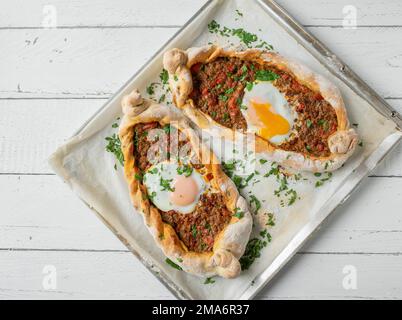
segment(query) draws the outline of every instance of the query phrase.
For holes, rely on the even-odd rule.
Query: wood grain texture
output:
[[[22,252],[0,251],[0,258],[2,265],[0,272],[0,299],[136,299],[169,299],[173,297],[130,253],[70,252],[56,252],[26,251]],[[402,263],[402,256],[398,255],[323,254],[321,255],[297,254],[292,260],[268,286],[258,295],[258,299],[366,299],[387,298],[396,299],[402,296],[400,285],[402,278],[400,267]],[[344,276],[343,271],[346,266],[353,266],[357,272],[357,290],[347,290],[343,288],[342,283]],[[44,277],[43,268],[50,265],[56,268],[57,287],[53,290],[45,290],[42,284]],[[24,264],[20,261],[30,261]]]
[[[30,249],[51,250],[94,250],[98,251],[127,250],[115,237],[81,201],[55,176],[30,176],[2,175],[0,179],[0,190],[2,190],[2,210],[8,214],[0,216],[0,249],[5,250],[11,249],[24,250]],[[350,200],[336,211],[314,240],[307,245],[302,251],[312,253],[377,253],[402,254],[402,219],[399,209],[402,205],[402,178],[368,178]]]
[[[186,22],[206,1],[204,0],[178,0],[172,1],[150,0],[145,1],[141,0],[120,0],[110,1],[104,0],[76,1],[72,3],[68,0],[37,0],[33,1],[16,0],[12,1],[2,1],[0,4],[0,28],[41,28],[44,19],[49,15],[46,6],[52,6],[56,9],[57,17],[57,26],[62,28],[97,27],[125,27],[148,26],[153,27],[158,25],[165,26],[179,26]],[[180,14],[177,14],[177,8],[180,8]]]
[[[179,26],[189,19],[206,1],[202,0],[179,0],[171,1],[149,0],[145,1],[139,0],[116,0],[112,2],[106,0],[78,1],[72,5],[70,0],[39,0],[31,1],[15,0],[13,1],[1,1],[0,6],[0,28],[37,28],[42,26],[42,22],[46,14],[42,12],[45,5],[52,5],[56,8],[58,15],[58,26],[71,28],[78,27],[129,27],[162,25],[167,26]],[[402,5],[399,0],[304,0],[302,6],[298,1],[290,0],[275,0],[304,25],[342,26],[342,21],[344,16],[343,9],[345,5],[354,5],[357,10],[358,26],[401,26]],[[176,14],[176,9],[180,7],[180,15]]]
[[[101,29],[54,29],[0,30],[0,43],[8,44],[0,51],[0,69],[7,77],[0,77],[0,98],[19,98],[36,97],[59,98],[108,97],[118,89],[135,71],[139,69],[156,50],[174,34],[177,28],[141,28]],[[402,28],[364,28],[353,30],[338,28],[325,28],[310,27],[310,31],[325,43],[347,64],[383,96],[389,98],[402,98],[402,88],[399,81],[402,64],[402,42],[396,40],[402,37]]]

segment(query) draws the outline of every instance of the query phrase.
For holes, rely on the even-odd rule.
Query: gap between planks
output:
[[[0,252],[71,252],[94,253],[127,253],[134,254],[129,250],[101,249],[54,249],[48,248],[50,249],[42,248],[0,248]],[[402,256],[402,252],[329,252],[331,251],[325,252],[305,251],[302,250],[294,254],[301,255],[353,255],[376,256],[380,255],[385,256]]]

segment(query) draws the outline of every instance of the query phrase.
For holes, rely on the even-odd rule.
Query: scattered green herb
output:
[[[235,208],[235,211],[234,216],[239,219],[243,218],[244,217],[244,213],[241,209],[240,211],[240,208]]]
[[[168,81],[169,77],[168,73],[166,69],[162,69],[162,70],[159,76],[162,83],[162,85],[164,85],[168,84]]]
[[[117,134],[113,134],[110,136],[105,138],[105,139],[107,142],[107,144],[105,148],[107,152],[113,153],[118,161],[123,167],[124,163],[124,157],[123,153],[121,149],[121,143],[119,138]]]
[[[261,252],[263,248],[267,246],[267,241],[259,239],[260,238],[252,238],[247,244],[246,249],[244,254],[240,259],[241,269],[244,270],[248,270],[254,262],[255,260],[261,256]]]
[[[194,239],[197,237],[197,229],[195,225],[193,225],[191,229],[192,235]]]
[[[182,268],[171,260],[172,259],[166,258],[165,262],[172,267],[178,270],[182,270]]]
[[[237,8],[235,11],[237,14],[238,15],[241,17],[243,17],[243,13],[241,13]]]
[[[209,277],[205,279],[204,284],[211,284],[215,283],[215,280],[211,277]]]
[[[177,168],[177,172],[179,175],[183,175],[187,177],[188,177],[192,174],[193,170],[193,169],[194,168],[189,165],[184,165],[182,166]]]
[[[273,226],[271,227],[275,226],[275,222],[273,213],[268,213],[267,216],[267,220],[266,225],[269,226]]]
[[[163,179],[161,176],[160,178],[160,186],[162,186],[162,191],[169,190],[167,191],[172,191],[173,193],[174,189],[174,188],[171,187],[170,182],[172,182],[173,179]]]
[[[254,195],[250,195],[250,204],[254,204],[255,205],[255,209],[254,213],[257,214],[259,209],[261,208],[261,204],[260,200],[257,199]]]
[[[279,78],[279,75],[274,72],[273,72],[269,70],[258,70],[256,73],[256,80],[263,81],[273,81]]]

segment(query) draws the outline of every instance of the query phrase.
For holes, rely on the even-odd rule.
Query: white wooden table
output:
[[[205,0],[96,0],[80,1],[58,0],[0,0],[0,299],[39,298],[100,298],[167,299],[173,296],[126,249],[50,170],[46,162],[46,157],[91,115],[203,4]],[[263,299],[282,298],[402,298],[402,146],[399,146],[354,195],[283,270],[258,297]],[[279,0],[281,4],[313,33],[325,43],[398,110],[402,112],[402,2],[398,0],[304,0]],[[343,5],[356,5],[358,29],[348,30],[342,27]],[[345,266],[353,266],[357,272],[356,288],[347,290],[343,286]],[[43,29],[42,24],[52,9],[45,5],[53,5],[57,12],[57,29]],[[53,289],[43,285],[47,270],[54,267],[57,273],[57,286]]]

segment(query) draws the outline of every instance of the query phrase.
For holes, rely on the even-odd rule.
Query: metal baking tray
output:
[[[97,127],[109,124],[106,119],[112,119],[119,113],[121,97],[136,87],[145,87],[149,74],[154,74],[160,70],[163,52],[172,47],[180,47],[185,48],[191,46],[193,40],[198,38],[207,29],[207,25],[219,10],[228,6],[234,7],[241,6],[244,15],[256,15],[256,24],[265,17],[277,26],[277,32],[282,34],[280,39],[294,43],[289,48],[288,57],[297,51],[302,53],[301,60],[310,66],[323,72],[340,86],[342,93],[346,92],[352,105],[356,101],[369,107],[385,125],[388,129],[383,132],[384,137],[376,144],[371,146],[358,164],[339,185],[334,193],[324,202],[316,214],[307,221],[278,253],[268,266],[258,273],[253,279],[252,284],[245,286],[242,291],[225,298],[238,299],[251,299],[261,290],[303,245],[322,224],[327,217],[350,196],[364,178],[371,172],[402,138],[401,127],[402,119],[398,112],[391,107],[321,42],[309,33],[282,8],[272,0],[209,0],[175,35],[152,56],[147,63],[80,128],[67,143],[59,148],[50,158],[50,164],[59,176],[63,178],[84,202],[88,207],[92,209],[111,230],[139,259],[177,298],[186,299],[208,298],[208,294],[194,295],[173,279],[165,270],[161,270],[155,260],[144,251],[141,251],[116,223],[108,218],[93,202],[86,189],[80,187],[78,182],[73,182],[68,172],[73,170],[66,167],[66,158],[69,154],[68,149],[93,136],[98,130],[93,129],[95,122]],[[268,36],[273,36],[272,31],[267,31]]]

